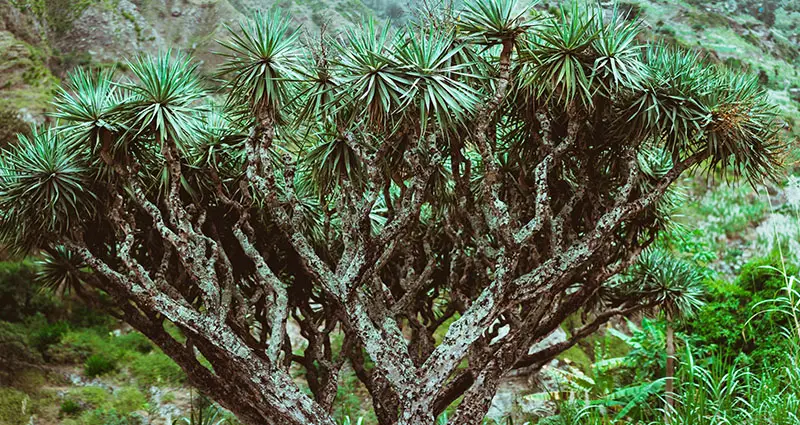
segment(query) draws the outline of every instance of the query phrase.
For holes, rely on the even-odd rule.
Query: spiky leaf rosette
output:
[[[357,190],[361,189],[367,177],[362,161],[347,140],[334,134],[320,134],[319,143],[310,150],[303,158],[310,177],[314,182],[320,193],[325,194],[331,193],[336,187],[340,187],[345,179]]]
[[[297,47],[300,28],[290,29],[290,19],[277,8],[267,13],[256,12],[251,19],[241,22],[238,32],[226,26],[231,39],[219,43],[228,50],[220,55],[227,60],[220,68],[219,76],[225,79],[226,86],[230,91],[228,97],[228,105],[245,104],[249,112],[255,114],[261,109],[274,119],[279,117],[282,105],[287,101],[288,82],[301,78],[295,70],[303,57]]]
[[[663,45],[649,47],[645,55],[646,75],[641,84],[641,88],[634,91],[628,103],[623,108],[621,118],[618,123],[620,132],[631,135],[636,141],[650,138],[663,142],[667,151],[674,157],[678,157],[691,151],[691,147],[701,131],[705,115],[698,99],[707,93],[708,87],[709,69],[696,54]]]
[[[90,187],[92,183],[92,173],[84,161],[85,150],[66,142],[53,128],[34,128],[30,137],[19,135],[17,144],[4,152],[0,164],[0,237],[13,251],[24,252],[39,245],[48,238],[59,237],[68,234],[94,213],[95,196]]]
[[[358,27],[345,30],[343,42],[335,45],[339,54],[335,64],[341,76],[341,110],[347,115],[346,122],[356,122],[361,114],[365,115],[367,123],[374,127],[382,128],[390,123],[391,115],[399,111],[404,103],[404,87],[410,86],[410,81],[404,76],[390,56],[393,40],[389,33],[390,28],[386,24],[380,30],[372,19],[367,19]]]
[[[187,142],[187,158],[191,166],[199,170],[208,170],[213,169],[222,176],[236,178],[243,173],[245,160],[244,149],[242,145],[247,135],[241,128],[240,124],[231,119],[230,115],[220,108],[213,106],[203,114],[198,130],[199,136]]]
[[[568,14],[564,8],[559,16],[548,19],[542,29],[531,40],[527,60],[530,64],[530,72],[526,77],[524,84],[535,88],[539,95],[545,95],[561,104],[568,104],[574,101],[589,106],[592,102],[591,76],[593,63],[588,59],[592,57],[590,49],[597,39],[600,32],[597,28],[596,19],[597,10],[589,9],[586,13],[582,13],[576,4]]]
[[[643,297],[645,304],[657,305],[672,316],[691,316],[703,303],[703,276],[699,271],[697,266],[676,256],[670,252],[657,248],[651,248],[642,253],[628,274],[628,280],[626,284]]]
[[[785,146],[780,139],[775,121],[776,112],[775,107],[768,103],[766,94],[754,76],[741,75],[725,70],[718,70],[711,81],[713,86],[701,100],[701,105],[706,114],[703,137],[697,149],[706,149],[710,154],[709,169],[719,164],[730,167],[733,177],[745,176],[753,183],[774,177]]]
[[[295,121],[297,125],[310,121],[316,121],[321,128],[329,122],[337,107],[339,82],[333,73],[332,66],[327,57],[321,58],[316,56],[324,54],[319,52],[313,55],[309,54],[305,55],[299,67],[298,72],[303,78],[295,96],[292,100],[292,104],[296,104],[299,108],[295,116]],[[327,53],[328,45],[324,44]],[[327,42],[326,38],[323,43]]]
[[[185,141],[198,137],[197,112],[203,108],[197,102],[206,95],[197,74],[197,66],[188,56],[167,51],[153,56],[140,56],[136,60],[128,62],[128,66],[135,77],[134,81],[122,85],[131,93],[119,107],[121,119],[127,127],[129,137],[134,140],[152,137],[163,143],[168,140],[182,149]]]
[[[404,42],[394,53],[399,69],[410,83],[406,85],[403,97],[409,106],[413,105],[418,114],[422,135],[431,121],[440,129],[449,128],[459,122],[472,112],[479,101],[478,93],[468,85],[463,80],[477,77],[467,72],[470,63],[455,63],[455,58],[466,45],[456,42],[452,33],[428,31],[419,35],[409,32]]]
[[[518,0],[478,0],[465,3],[465,9],[458,18],[457,25],[458,29],[480,44],[496,44],[506,40],[515,40],[536,24],[536,20],[527,15],[531,9],[527,7],[523,7]]]
[[[649,47],[646,54],[647,73],[640,86],[635,87],[629,100],[623,107],[621,118],[617,123],[617,131],[632,136],[632,140],[649,140],[661,145],[674,159],[705,152],[709,159],[705,165],[708,170],[719,164],[730,166],[734,178],[745,174],[752,184],[764,178],[773,178],[780,164],[785,145],[780,140],[774,107],[770,106],[765,93],[755,78],[708,66],[697,54],[662,45]]]
[[[104,148],[111,149],[110,144],[116,140],[116,135],[123,130],[114,114],[123,98],[122,91],[114,82],[114,73],[113,69],[94,71],[77,68],[68,75],[68,82],[66,87],[59,87],[58,91],[53,102],[57,109],[52,116],[66,122],[59,130],[64,132],[64,136],[69,142],[89,146],[95,151]]]
[[[52,249],[45,252],[40,260],[37,261],[38,269],[36,277],[39,282],[58,293],[68,293],[79,289],[83,281],[79,271],[87,266],[82,259],[64,246],[59,245]]]
[[[614,276],[603,284],[587,305],[588,309],[599,311],[623,300],[635,300],[640,306],[647,307],[651,312],[660,311],[668,312],[672,317],[683,316],[690,316],[704,304],[703,296],[705,292],[704,277],[700,267],[694,263],[678,257],[673,253],[661,247],[651,247],[644,250],[632,265],[623,273]]]
[[[636,42],[636,38],[640,31],[640,22],[636,20],[630,20],[615,9],[611,18],[605,22],[602,14],[597,15],[596,22],[598,27],[596,36],[591,45],[597,57],[593,62],[591,78],[592,82],[604,91],[604,95],[609,96],[621,89],[634,87],[638,86],[645,75],[645,67],[641,59],[641,46]]]

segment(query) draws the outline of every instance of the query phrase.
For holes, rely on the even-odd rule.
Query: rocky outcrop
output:
[[[263,0],[118,0],[113,8],[102,1],[85,8],[64,34],[53,40],[54,48],[66,54],[77,55],[88,53],[92,62],[115,62],[142,52],[151,53],[170,48],[189,52],[202,63],[202,68],[213,69],[220,59],[213,53],[219,49],[216,40],[226,36],[225,25],[235,27],[236,23],[254,10],[268,10],[276,6],[292,16],[297,26],[310,33],[316,32],[323,23],[335,28],[343,26],[372,12],[359,0],[312,0],[275,2]]]
[[[549,367],[559,367],[559,360],[554,360],[541,370],[528,370],[524,369],[515,371],[504,378],[498,388],[487,415],[488,418],[498,421],[508,418],[517,418],[544,417],[554,414],[552,402],[546,401],[533,400],[523,396],[531,393],[553,391],[557,389],[555,382],[543,371]],[[568,335],[563,329],[557,328],[554,332],[530,348],[529,352],[535,352],[566,340]]]
[[[89,54],[93,62],[115,62],[129,58],[139,53],[152,53],[170,48],[195,53],[201,61],[213,61],[214,39],[219,37],[223,25],[231,24],[242,16],[227,0],[184,1],[154,0],[119,0],[115,8],[109,8],[97,5],[86,8],[64,35],[53,42],[55,48],[62,52],[74,54],[85,52]]]
[[[6,0],[0,0],[0,113],[5,117],[16,117],[25,121],[40,120],[44,111],[48,109],[48,105],[58,81],[54,78],[48,66],[50,52],[41,24],[31,14],[19,9]]]

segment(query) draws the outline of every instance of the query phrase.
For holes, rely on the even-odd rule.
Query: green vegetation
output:
[[[177,386],[183,384],[186,379],[185,375],[178,365],[166,355],[159,351],[154,351],[145,355],[135,357],[128,365],[131,374],[139,385],[146,387],[157,385]]]
[[[30,262],[0,262],[0,297],[3,301],[0,311],[0,424],[27,424],[31,415],[69,425],[139,424],[139,417],[148,407],[147,391],[152,385],[180,387],[186,382],[184,373],[171,359],[156,349],[148,339],[138,332],[120,332],[118,321],[85,305],[68,292],[58,296],[53,292],[56,288],[45,284],[36,276],[42,276],[38,264]],[[49,388],[65,386],[67,378],[62,372],[45,372],[54,366],[79,376],[81,380],[100,383],[74,387],[66,392],[53,393]],[[162,403],[175,402],[173,394],[162,399]],[[119,387],[118,381],[129,383]]]
[[[683,180],[687,195],[677,200],[676,226],[667,227],[667,233],[623,279],[646,281],[649,289],[661,291],[650,311],[615,322],[564,352],[541,373],[553,386],[522,391],[518,399],[547,407],[540,413],[510,411],[485,423],[545,425],[716,425],[721,424],[800,425],[800,294],[797,238],[800,234],[800,217],[790,195],[797,180],[768,187],[724,184],[714,180],[729,164],[710,166],[709,175],[693,175]],[[0,425],[25,425],[36,419],[63,425],[140,425],[155,407],[150,388],[167,389],[159,403],[180,404],[184,415],[174,423],[205,425],[237,424],[234,417],[206,398],[190,396],[191,405],[186,405],[185,393],[191,391],[184,371],[142,334],[79,299],[68,279],[48,278],[49,261],[63,259],[50,254],[43,262],[36,252],[28,252],[35,261],[0,261]],[[783,36],[798,31],[800,9],[787,6],[760,12],[744,1],[735,15],[708,8],[709,1],[624,1],[619,6],[650,22],[644,36],[689,49],[725,67],[757,74],[770,99],[779,109],[790,135],[800,132],[800,100],[791,97],[789,89],[800,87],[797,41]],[[0,30],[0,147],[16,144],[16,133],[23,133],[28,141],[55,137],[40,128],[34,135],[24,117],[41,118],[56,90],[58,75],[77,66],[93,66],[91,55],[85,52],[51,52],[48,47]],[[353,22],[373,13],[401,21],[407,17],[406,4],[388,1],[380,5],[354,0],[301,0],[281,2],[284,7],[310,12],[311,21],[318,27],[329,21],[331,10]],[[312,177],[332,192],[342,178],[360,185],[367,179],[353,172],[363,169],[346,143],[320,141],[308,162],[321,170]],[[372,425],[378,422],[366,389],[347,362],[341,372],[332,411],[338,423]],[[89,7],[116,8],[114,0],[16,0],[14,6],[31,10],[54,36],[68,32],[79,15]],[[342,52],[350,67],[360,66],[359,58],[386,59],[363,52]],[[289,102],[293,94],[274,86],[262,86],[258,90],[275,94],[276,101]],[[124,9],[120,14],[132,25],[140,42],[144,30],[135,16]],[[431,336],[438,345],[457,315],[446,320]],[[581,323],[580,311],[562,326],[568,338]],[[278,69],[295,56],[278,60],[277,71],[288,79],[297,77],[295,69]],[[552,2],[539,9],[554,16],[570,15]],[[310,394],[302,367],[291,371],[303,390]],[[228,155],[222,142],[207,149],[210,155]],[[181,344],[187,342],[175,325],[167,324],[169,332]],[[143,63],[134,61],[124,72],[142,73]],[[73,219],[90,211],[69,211],[69,205],[61,212]],[[34,215],[44,207],[37,203],[20,214]],[[798,149],[792,145],[788,165],[794,167]],[[326,103],[310,104],[308,113],[318,113]],[[340,335],[331,342],[336,353],[344,344]],[[286,45],[276,45],[277,52],[261,52],[279,58]],[[131,121],[149,111],[130,109]],[[452,408],[438,418],[437,424],[446,424]],[[674,292],[691,295],[691,300],[673,298]],[[674,380],[668,364],[671,355],[675,361]],[[669,380],[674,382],[674,396],[667,395]],[[553,81],[563,77],[554,71],[547,76]],[[147,190],[161,188],[156,178]],[[302,40],[298,32],[286,44]],[[580,94],[584,87],[564,87]],[[203,367],[214,368],[202,357]],[[76,188],[65,186],[71,196]]]
[[[666,411],[660,406],[659,390],[661,381],[657,378],[662,365],[656,366],[654,375],[638,375],[634,382],[619,373],[619,365],[633,366],[640,372],[647,363],[641,364],[642,346],[638,345],[623,359],[601,359],[593,366],[596,371],[600,365],[617,365],[616,370],[605,367],[604,372],[623,380],[615,382],[613,390],[598,394],[586,385],[587,379],[574,374],[565,382],[575,382],[570,390],[580,399],[589,396],[585,401],[558,401],[560,414],[533,423],[555,425],[646,424],[661,423],[665,414],[669,417],[669,423],[686,424],[754,423],[759,424],[799,424],[800,420],[796,415],[800,406],[800,389],[796,384],[800,374],[800,332],[797,320],[800,315],[800,294],[795,274],[787,274],[793,269],[769,268],[769,279],[774,283],[780,282],[774,297],[761,301],[750,314],[756,327],[746,333],[760,336],[752,339],[752,358],[757,358],[759,352],[770,360],[757,364],[745,353],[735,358],[725,351],[728,347],[717,350],[712,345],[700,346],[686,344],[679,357],[675,407]],[[645,332],[632,326],[633,336],[611,332],[628,342]],[[644,340],[659,341],[657,328],[651,328]],[[696,322],[683,329],[692,334],[705,329]],[[739,324],[720,316],[720,322],[713,322],[713,326]],[[771,259],[754,261],[749,267],[758,268]],[[704,309],[713,312],[719,309],[712,300]],[[623,385],[632,382],[644,383],[632,387]],[[762,311],[770,317],[760,319]]]
[[[84,373],[87,377],[92,378],[115,371],[117,367],[115,360],[100,354],[92,354],[86,361],[84,365]]]
[[[22,425],[27,423],[27,417],[32,410],[31,401],[30,397],[26,394],[18,390],[11,388],[0,388],[0,423],[14,425]]]

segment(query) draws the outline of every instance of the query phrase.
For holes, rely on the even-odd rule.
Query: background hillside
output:
[[[772,361],[782,353],[778,318],[744,325],[759,302],[774,296],[781,286],[781,277],[762,268],[784,262],[776,253],[777,247],[795,265],[800,254],[800,181],[796,175],[796,140],[800,130],[800,0],[767,1],[646,1],[617,2],[616,6],[641,19],[646,30],[643,37],[701,52],[710,61],[756,74],[779,109],[791,145],[782,182],[764,187],[725,184],[708,175],[685,178],[686,195],[678,219],[684,225],[671,239],[674,250],[706,268],[710,302],[696,317],[678,325],[687,342],[752,365]],[[85,425],[150,423],[163,425],[201,410],[221,420],[225,416],[192,390],[178,367],[145,338],[114,319],[94,311],[67,295],[35,283],[42,266],[30,261],[7,260],[0,265],[0,425],[49,424]],[[404,0],[284,0],[280,2],[241,0],[0,0],[0,146],[13,142],[15,133],[27,131],[30,124],[46,122],[52,96],[67,72],[78,66],[124,67],[125,60],[137,54],[172,48],[192,53],[205,70],[214,68],[216,43],[225,25],[233,25],[252,10],[278,7],[290,11],[297,25],[314,35],[324,26],[332,32],[356,23],[368,15],[402,25],[410,19],[413,6]],[[570,394],[610,395],[622,382],[655,380],[662,362],[663,321],[636,318],[632,323],[618,323],[567,352],[544,373],[508,377],[495,400],[491,414],[494,419],[513,417],[524,421],[561,412],[549,394],[567,388]],[[343,375],[335,409],[341,421],[371,420],[365,391],[351,371]],[[558,14],[558,2],[539,2],[536,8]],[[571,332],[568,325],[554,339],[563,338]],[[611,369],[609,359],[624,359]],[[601,3],[609,10],[616,5],[608,1]]]

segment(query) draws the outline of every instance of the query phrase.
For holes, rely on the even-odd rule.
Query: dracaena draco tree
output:
[[[37,130],[3,153],[0,180],[0,235],[9,248],[46,256],[44,278],[68,287],[106,308],[149,337],[184,369],[191,383],[250,424],[331,424],[339,373],[347,362],[369,391],[380,424],[429,424],[447,407],[455,404],[454,425],[481,422],[502,376],[513,368],[538,368],[610,319],[662,302],[646,283],[623,285],[609,278],[626,269],[668,223],[674,182],[685,172],[699,168],[757,180],[773,174],[781,151],[772,109],[754,80],[704,63],[697,55],[666,46],[639,44],[637,23],[587,8],[565,10],[557,17],[542,16],[512,0],[471,0],[450,19],[425,18],[398,31],[369,21],[301,47],[298,32],[280,12],[260,14],[230,30],[220,49],[224,61],[214,78],[202,78],[189,58],[173,52],[131,59],[126,75],[76,70],[55,100],[56,127]],[[530,348],[578,312],[583,322],[567,340],[548,347]],[[298,326],[301,339],[289,337],[286,323]],[[165,330],[165,323],[180,330],[181,339]],[[291,377],[302,370],[302,383]]]

